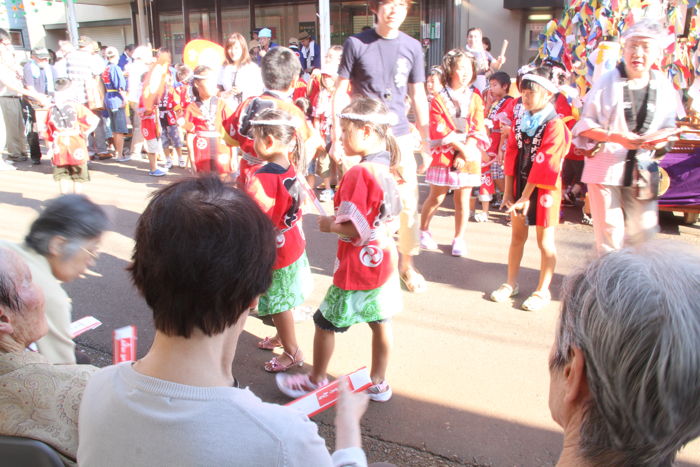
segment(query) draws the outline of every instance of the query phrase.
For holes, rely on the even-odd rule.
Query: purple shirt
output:
[[[340,77],[350,80],[352,92],[383,101],[390,111],[398,116],[398,124],[393,127],[393,135],[402,136],[410,132],[408,120],[406,114],[405,99],[409,84],[425,82],[425,73],[422,47],[418,41],[401,31],[395,39],[384,39],[371,29],[350,37],[344,42],[342,59],[338,72]]]

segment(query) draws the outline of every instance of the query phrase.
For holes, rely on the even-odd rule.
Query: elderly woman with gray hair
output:
[[[46,443],[56,450],[66,466],[75,466],[78,445],[78,409],[87,380],[98,369],[90,365],[52,365],[43,355],[25,350],[28,345],[46,335],[48,328],[44,307],[44,297],[38,284],[34,281],[30,270],[18,253],[0,247],[0,415],[0,435],[35,439]],[[7,466],[10,461],[2,457],[0,463]]]
[[[700,434],[700,257],[697,252],[673,243],[650,242],[636,248],[610,253],[594,261],[583,270],[570,276],[565,282],[560,320],[549,363],[551,376],[549,402],[552,417],[564,430],[564,447],[557,466],[670,466],[680,448]]]
[[[0,241],[0,246],[16,251],[28,265],[35,283],[42,289],[45,297],[45,311],[48,324],[48,334],[37,342],[38,349],[51,363],[70,364],[76,363],[75,345],[70,332],[72,302],[60,283],[74,281],[89,267],[94,266],[102,234],[107,227],[108,221],[104,210],[84,196],[71,194],[61,196],[50,201],[39,216],[32,224],[23,244],[19,245],[5,241]]]
[[[656,159],[666,151],[668,140],[675,130],[676,109],[679,98],[671,83],[661,72],[652,70],[652,66],[661,58],[663,44],[667,31],[658,23],[643,19],[623,32],[623,60],[616,68],[600,77],[586,96],[580,120],[573,128],[574,145],[589,152],[591,156],[585,160],[582,181],[588,185],[596,246],[599,253],[620,249],[625,241],[631,245],[652,238],[658,230],[658,216],[654,180],[659,175]]]

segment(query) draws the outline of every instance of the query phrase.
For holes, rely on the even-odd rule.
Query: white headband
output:
[[[289,120],[277,119],[269,119],[267,120],[250,120],[250,124],[254,126],[268,125],[271,126],[281,125],[295,127],[295,123]]]
[[[386,114],[368,114],[364,115],[353,113],[342,113],[337,116],[341,119],[344,119],[360,121],[369,123],[373,123],[379,125],[390,125],[392,126],[398,124],[398,119],[394,113]]]
[[[558,87],[552,82],[546,78],[538,75],[528,73],[521,78],[521,82],[526,81],[524,80],[532,81],[540,85],[547,90],[553,93],[553,94],[557,94],[559,91]]]

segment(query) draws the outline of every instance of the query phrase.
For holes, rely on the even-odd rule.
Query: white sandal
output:
[[[500,303],[504,302],[510,298],[517,296],[519,292],[518,286],[517,284],[513,287],[507,283],[503,283],[495,290],[490,294],[490,299],[495,302]]]

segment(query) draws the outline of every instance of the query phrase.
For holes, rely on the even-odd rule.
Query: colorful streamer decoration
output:
[[[563,63],[573,75],[573,79],[582,96],[591,85],[594,78],[598,76],[596,69],[603,65],[607,68],[617,57],[609,55],[603,56],[610,48],[599,49],[602,42],[618,41],[623,31],[629,26],[643,18],[648,17],[662,21],[667,25],[669,34],[676,36],[676,40],[671,42],[665,50],[660,66],[668,75],[677,89],[686,89],[692,85],[696,76],[700,75],[697,51],[700,35],[700,5],[699,0],[569,0],[561,18],[548,23],[539,37],[540,46],[535,61],[550,59]],[[687,14],[690,15],[689,29],[685,30]],[[677,37],[684,33],[686,37]]]

